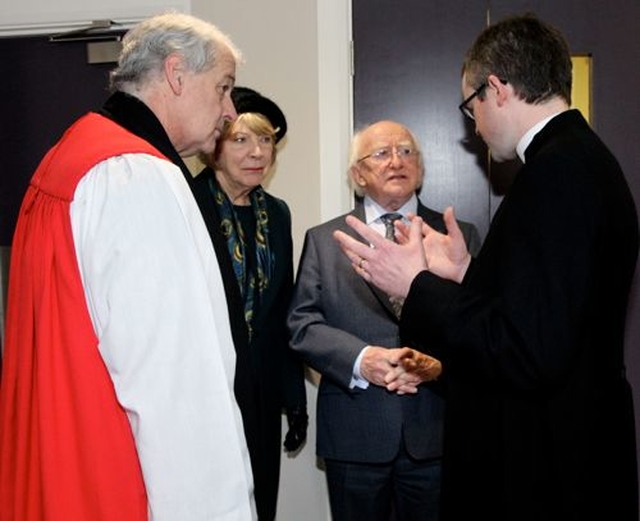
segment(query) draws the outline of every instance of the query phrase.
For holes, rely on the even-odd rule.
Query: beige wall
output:
[[[350,5],[349,0],[274,0],[267,2],[252,0],[191,0],[192,14],[213,22],[229,35],[243,53],[246,62],[237,70],[237,84],[253,87],[276,101],[286,114],[289,129],[278,159],[276,170],[267,184],[268,191],[288,201],[293,214],[294,242],[297,260],[305,229],[349,209],[349,198],[346,182],[346,157],[351,125],[349,59]]]
[[[270,192],[288,202],[292,212],[294,251],[296,266],[306,229],[350,209],[350,196],[346,181],[347,149],[352,127],[350,60],[351,0],[191,0],[191,13],[214,23],[230,36],[244,54],[245,62],[238,70],[237,84],[253,87],[275,100],[286,114],[289,130],[278,157],[277,168],[267,187]],[[296,458],[283,457],[278,521],[326,521],[330,519],[324,475],[318,468],[315,456],[315,427],[316,375],[311,375],[307,384],[310,424],[307,444]],[[0,15],[0,34],[24,34],[44,32],[43,28],[35,22],[28,27],[14,27],[18,17]],[[56,10],[58,18],[47,19],[47,31],[60,32],[75,28],[76,23],[85,28],[87,22],[70,18],[75,8],[66,15]],[[87,19],[95,19],[96,0],[64,0],[71,5],[81,4],[87,11]],[[150,9],[155,5],[189,4],[188,0],[154,0],[145,5]],[[46,11],[48,4],[42,0],[28,0],[37,11]],[[6,273],[2,273],[0,280],[4,294]],[[4,299],[0,297],[0,316],[4,315],[2,303]],[[3,249],[0,259],[5,259],[7,252]],[[114,13],[111,19],[122,20]]]
[[[306,229],[350,209],[350,199],[346,181],[346,162],[348,142],[351,134],[350,77],[350,0],[272,0],[268,2],[252,0],[192,0],[192,14],[213,22],[229,35],[244,54],[245,64],[238,69],[237,84],[252,87],[276,101],[286,114],[289,128],[284,146],[279,153],[276,171],[267,186],[268,191],[286,200],[292,210],[295,259],[297,263]],[[283,456],[278,521],[325,521],[330,519],[323,471],[317,468],[315,453],[315,414],[316,386],[308,381],[307,385],[310,419],[309,438],[302,452],[294,459]]]

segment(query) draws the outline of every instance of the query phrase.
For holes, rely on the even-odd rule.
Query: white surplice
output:
[[[222,280],[212,244],[199,210],[180,170],[173,163],[143,154],[128,154],[107,159],[91,169],[78,185],[71,208],[73,235],[87,302],[99,342],[99,349],[111,376],[119,402],[127,412],[138,451],[149,502],[150,518],[154,521],[246,521],[256,518],[250,462],[240,415],[233,393],[235,356]]]

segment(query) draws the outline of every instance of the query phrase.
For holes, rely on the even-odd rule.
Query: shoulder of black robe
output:
[[[244,317],[244,307],[224,238],[221,233],[219,221],[213,199],[206,183],[194,177],[172,144],[166,132],[153,112],[139,99],[122,92],[117,92],[110,96],[98,113],[114,121],[131,132],[149,142],[180,168],[196,200],[215,250],[224,285],[232,335],[236,354],[236,372],[234,382],[234,391],[243,419],[245,435],[252,460],[257,457],[259,414],[251,370],[249,355],[248,332]]]

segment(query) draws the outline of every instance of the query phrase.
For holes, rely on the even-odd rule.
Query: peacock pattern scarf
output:
[[[265,190],[260,185],[250,193],[251,206],[255,217],[256,227],[254,240],[256,259],[255,263],[247,263],[247,241],[252,239],[247,237],[237,216],[232,203],[214,179],[209,178],[209,183],[220,218],[221,224],[221,230],[225,238],[237,281],[244,301],[244,313],[250,339],[253,335],[252,321],[255,309],[260,299],[260,295],[265,292],[273,275],[274,261],[269,242],[269,218],[266,206]]]

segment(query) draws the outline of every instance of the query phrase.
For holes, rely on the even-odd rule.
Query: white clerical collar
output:
[[[525,163],[525,152],[527,148],[530,144],[534,138],[536,134],[542,130],[550,120],[557,116],[561,112],[558,112],[540,121],[528,130],[522,137],[519,141],[517,145],[516,150],[518,156],[523,163]]]
[[[370,224],[378,219],[385,214],[390,212],[381,206],[368,196],[365,195],[364,200],[365,220],[366,224]],[[397,212],[403,215],[403,219],[405,220],[408,213],[417,214],[418,204],[418,200],[416,194],[414,193],[407,202],[398,209]]]

